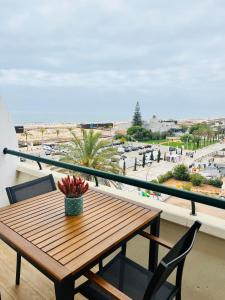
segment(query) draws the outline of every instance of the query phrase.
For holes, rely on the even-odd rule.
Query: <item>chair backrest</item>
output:
[[[27,182],[17,185],[11,187],[7,187],[6,190],[9,200],[10,204],[13,204],[17,202],[21,201],[49,192],[56,190],[56,186],[52,174],[50,174],[50,175]]]
[[[176,285],[177,289],[181,289],[182,276],[183,268],[186,256],[191,250],[193,246],[197,232],[201,226],[201,223],[197,220],[192,226],[181,238],[168,253],[164,257],[159,264],[145,292],[144,300],[151,300],[157,293],[157,292],[173,271],[177,270],[176,277]]]

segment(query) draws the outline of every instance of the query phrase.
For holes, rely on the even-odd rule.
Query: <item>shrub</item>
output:
[[[122,134],[116,134],[114,137],[115,140],[118,140],[124,137],[124,135]]]
[[[183,164],[181,164],[174,167],[173,172],[173,177],[178,180],[188,181],[190,178],[190,174],[189,176],[188,168]]]
[[[152,182],[150,183],[154,183],[158,184],[159,183],[157,179],[154,179],[150,181]]]
[[[221,188],[223,184],[223,181],[219,178],[210,178],[212,179],[208,179],[207,182],[208,184],[216,187]]]
[[[172,178],[173,178],[173,173],[170,171],[169,171],[163,175],[158,176],[158,183],[163,183],[168,180]]]
[[[190,179],[191,183],[195,186],[199,186],[202,185],[205,181],[205,177],[199,174],[192,174],[190,175]]]

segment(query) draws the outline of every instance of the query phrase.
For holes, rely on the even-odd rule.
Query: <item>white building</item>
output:
[[[147,129],[152,131],[153,132],[163,132],[171,130],[171,129],[175,131],[179,131],[180,127],[177,125],[177,121],[172,119],[167,120],[163,120],[159,119],[154,115],[153,116],[149,121],[144,122],[144,127]]]

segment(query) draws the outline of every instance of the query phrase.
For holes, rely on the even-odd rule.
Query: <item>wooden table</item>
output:
[[[127,201],[118,197],[91,189],[84,195],[84,212],[81,216],[73,217],[66,217],[64,214],[64,196],[58,191],[45,194],[0,209],[0,238],[19,253],[55,283],[56,300],[74,299],[74,280],[81,276],[85,272],[97,264],[100,260],[108,255],[149,225],[151,225],[151,233],[155,235],[159,235],[159,228],[160,210],[147,209]],[[158,251],[156,243],[152,243],[150,247],[151,264],[150,267],[153,271],[157,265]]]

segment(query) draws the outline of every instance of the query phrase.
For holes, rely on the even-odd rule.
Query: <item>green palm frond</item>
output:
[[[112,163],[111,160],[112,157],[117,154],[117,150],[111,147],[105,148],[110,143],[101,139],[101,134],[97,133],[92,130],[87,131],[87,130],[82,129],[81,134],[82,132],[82,138],[78,137],[74,132],[73,134],[73,139],[70,144],[64,146],[63,148],[66,152],[60,160],[69,163],[82,165],[88,167],[110,172],[116,173],[120,173],[121,169],[117,163]]]

